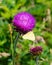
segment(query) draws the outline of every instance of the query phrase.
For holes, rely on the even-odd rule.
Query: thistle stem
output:
[[[20,33],[18,33],[16,38],[15,39],[14,43],[11,44],[12,54],[12,65],[16,65],[15,59],[16,55],[16,45],[18,41],[18,39],[20,35]]]
[[[36,65],[39,65],[39,61],[38,63],[39,57],[37,55],[36,60]]]

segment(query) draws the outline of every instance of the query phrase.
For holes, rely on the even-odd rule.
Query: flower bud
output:
[[[30,49],[30,53],[34,54],[32,55],[37,55],[41,54],[42,50],[42,47],[40,46],[35,46],[37,47],[33,47]]]

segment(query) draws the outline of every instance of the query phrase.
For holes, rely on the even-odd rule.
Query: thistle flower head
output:
[[[17,14],[14,16],[13,22],[12,20],[14,26],[15,26],[17,31],[19,32],[26,33],[30,31],[34,28],[36,20],[35,19],[30,13],[26,12],[21,12]]]
[[[42,47],[41,46],[37,46],[35,47],[34,47],[30,49],[30,53],[34,54],[32,55],[37,55],[41,54],[42,50]]]

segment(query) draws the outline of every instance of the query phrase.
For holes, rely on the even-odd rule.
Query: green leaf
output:
[[[35,4],[35,7],[29,9],[28,12],[29,12],[34,15],[39,16],[44,16],[42,17],[46,16],[45,9],[46,11],[46,6],[41,4],[37,4],[36,6]]]
[[[0,42],[0,46],[2,46],[5,42],[6,44],[6,39],[1,41]]]

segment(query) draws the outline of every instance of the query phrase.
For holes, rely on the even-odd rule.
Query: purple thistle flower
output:
[[[41,46],[37,46],[35,47],[34,47],[30,49],[30,53],[34,54],[32,55],[37,55],[41,54],[42,50],[42,47]]]
[[[26,33],[32,30],[35,26],[36,19],[35,21],[35,19],[30,13],[26,12],[22,12],[17,14],[14,16],[13,22],[12,20],[14,26],[15,26],[17,31],[22,33]]]

